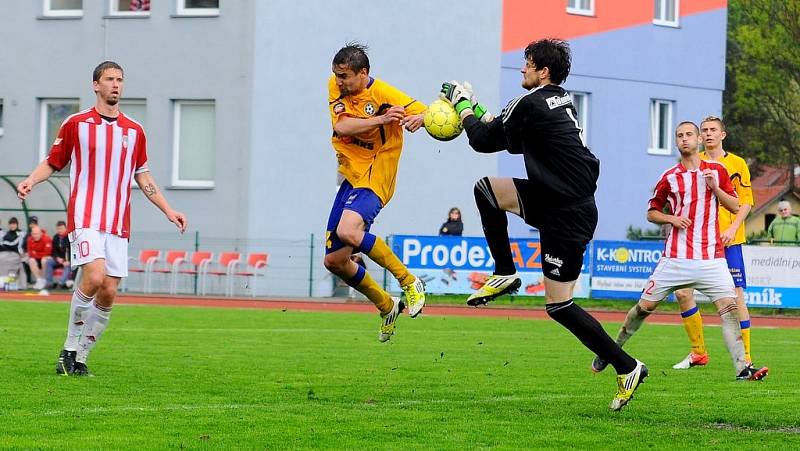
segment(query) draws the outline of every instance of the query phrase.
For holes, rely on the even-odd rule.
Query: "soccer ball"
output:
[[[439,99],[430,104],[424,116],[424,126],[427,132],[435,139],[442,141],[449,141],[459,136],[462,131],[462,127],[459,116],[452,105],[446,101]]]

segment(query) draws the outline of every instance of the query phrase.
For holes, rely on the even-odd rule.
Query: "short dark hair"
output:
[[[8,222],[10,224],[18,224],[18,219],[15,217],[11,217]]]
[[[370,69],[370,64],[367,54],[368,48],[366,45],[356,42],[349,42],[337,52],[333,59],[333,65],[344,65],[351,69],[354,72],[358,72],[365,67],[368,73]]]
[[[56,226],[59,227],[57,226],[62,226],[66,227],[66,223],[67,222],[59,220],[61,221],[57,221]]]
[[[677,129],[681,127],[682,125],[686,125],[688,124],[692,125],[698,135],[700,134],[699,127],[694,122],[690,121],[682,121],[677,125],[675,130],[676,130],[677,133]]]
[[[569,44],[563,40],[552,38],[546,38],[531,43],[525,48],[524,53],[525,59],[535,64],[537,69],[549,68],[551,81],[558,85],[562,84],[566,79],[569,74],[571,67],[571,54]]]
[[[121,66],[117,63],[112,61],[103,61],[94,69],[93,74],[93,81],[95,82],[99,81],[102,74],[105,70],[112,69],[117,69],[123,72],[124,76],[124,71]]]
[[[722,119],[716,116],[712,115],[707,115],[709,116],[704,117],[702,121],[701,120],[701,125],[706,122],[710,122],[715,121],[719,123],[722,131],[726,131],[726,127],[725,124]]]

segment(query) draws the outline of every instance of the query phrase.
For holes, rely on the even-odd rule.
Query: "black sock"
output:
[[[506,212],[499,208],[488,178],[484,177],[475,184],[474,195],[479,212],[485,237],[495,263],[495,275],[510,275],[516,273],[516,268],[513,262],[508,235],[508,223]]]
[[[549,316],[566,328],[574,335],[589,349],[602,359],[610,363],[616,370],[618,374],[626,374],[632,372],[636,366],[636,361],[629,355],[607,334],[598,321],[570,299],[564,302],[547,304],[546,309]]]

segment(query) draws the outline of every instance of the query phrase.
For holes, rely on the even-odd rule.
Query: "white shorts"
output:
[[[76,229],[69,234],[71,253],[71,265],[73,269],[98,259],[104,259],[106,274],[115,277],[128,277],[128,239],[109,233],[86,228]]]
[[[648,280],[642,293],[641,298],[645,300],[657,302],[664,299],[677,289],[692,287],[714,301],[724,298],[736,298],[733,279],[728,268],[727,260],[723,258],[708,260],[683,259],[662,257]]]

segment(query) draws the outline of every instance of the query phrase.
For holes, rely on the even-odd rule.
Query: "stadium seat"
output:
[[[212,260],[213,254],[207,251],[194,251],[191,256],[189,261],[182,261],[181,264],[189,263],[192,267],[185,269],[176,268],[177,270],[173,277],[173,295],[177,290],[177,277],[180,275],[185,275],[197,277],[197,287],[203,287],[205,275],[208,267]]]
[[[169,276],[169,288],[168,290],[170,294],[175,294],[176,288],[176,277],[177,271],[180,266],[187,258],[187,251],[181,250],[168,250],[162,266],[156,267],[159,262],[155,262],[151,270],[151,276],[148,284],[145,288],[145,293],[150,293],[153,291],[152,286],[153,279],[152,274],[164,274],[165,276]]]
[[[201,295],[207,295],[206,286],[209,276],[213,276],[224,277],[225,287],[225,297],[232,296],[233,290],[233,274],[236,270],[236,266],[240,263],[240,252],[223,252],[218,255],[217,261],[206,266],[205,274],[202,279],[201,290]]]
[[[247,264],[247,270],[233,273],[233,277],[243,277],[247,279],[253,277],[252,292],[252,296],[255,297],[257,290],[257,282],[259,277],[266,277],[266,268],[268,265],[269,254],[265,253],[252,253],[248,255]],[[231,281],[231,295],[233,295],[234,284]]]
[[[133,261],[135,265],[129,265],[129,273],[141,273],[143,276],[143,282],[142,291],[147,292],[150,287],[153,268],[154,264],[161,258],[161,251],[156,249],[144,249],[139,252],[138,259],[129,256],[129,261]],[[121,291],[125,291],[123,288]]]

